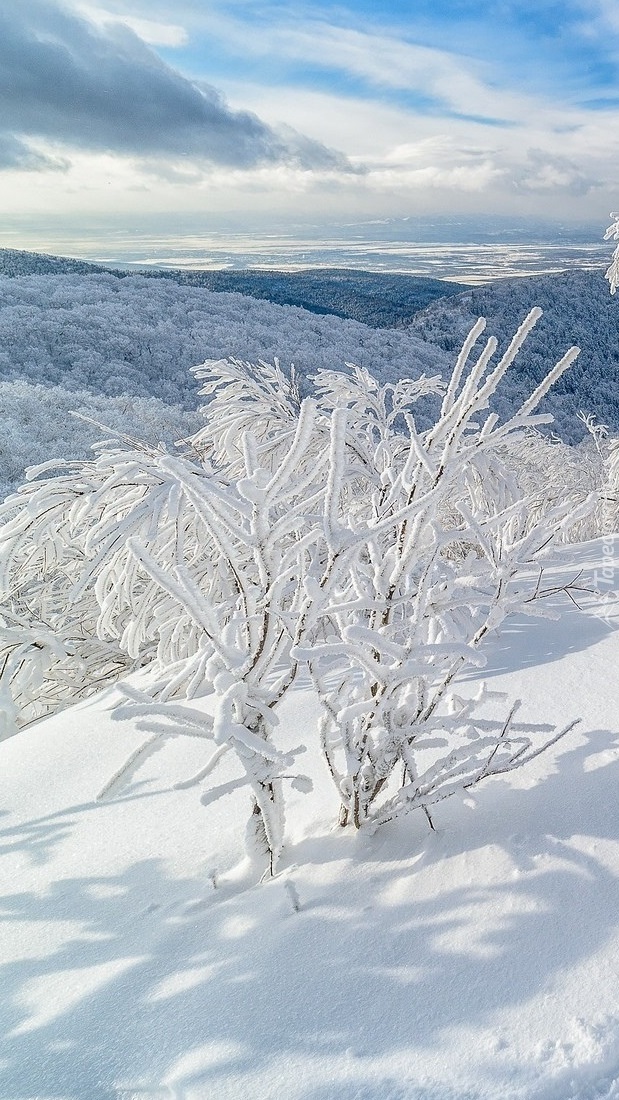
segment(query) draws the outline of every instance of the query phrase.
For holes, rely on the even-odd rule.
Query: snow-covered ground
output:
[[[420,812],[371,836],[333,828],[337,803],[318,756],[303,766],[314,773],[321,800],[291,793],[289,843],[276,878],[260,886],[242,854],[248,795],[225,760],[202,788],[173,789],[202,764],[200,743],[179,737],[98,802],[95,797],[145,734],[110,716],[117,688],[38,724],[0,745],[0,1030],[0,1096],[5,1100],[275,1100],[608,1100],[619,1097],[619,741],[617,690],[619,608],[611,598],[601,602],[585,595],[580,610],[563,598],[561,620],[513,620],[486,647],[488,685],[524,699],[523,720],[563,724],[580,715],[583,723],[529,768],[483,784],[466,802],[455,798],[434,808],[435,833]],[[601,578],[612,589],[618,539],[593,542],[572,551],[591,587]],[[303,684],[285,702],[281,719],[304,731],[316,720],[316,704]]]

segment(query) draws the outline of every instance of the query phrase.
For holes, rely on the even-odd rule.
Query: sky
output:
[[[0,201],[6,224],[19,219],[42,225],[156,224],[168,229],[197,217],[203,226],[272,226],[432,215],[513,215],[606,225],[609,211],[619,206],[619,5],[616,0],[352,0],[338,2],[292,0],[25,0],[0,0]]]

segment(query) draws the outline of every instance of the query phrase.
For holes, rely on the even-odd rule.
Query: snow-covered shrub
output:
[[[83,524],[84,510],[97,515],[98,469],[96,462],[60,465],[49,464],[59,476],[28,483],[0,506],[0,618],[0,693],[4,736],[9,736],[15,729],[98,689],[136,666],[126,643],[121,647],[118,632],[105,634],[99,627],[104,612],[96,590],[83,580],[91,564],[92,548],[88,543],[89,523]],[[125,472],[136,476],[138,448],[136,444],[132,467],[125,465]],[[31,471],[44,475],[46,466]],[[147,660],[152,654],[147,651],[142,656]]]
[[[606,477],[602,494],[602,515],[605,530],[609,533],[613,533],[619,530],[619,439],[614,438],[608,441],[605,446],[603,456]]]
[[[558,541],[574,542],[587,540],[613,530],[610,514],[604,503],[608,474],[605,458],[611,442],[605,435],[600,441],[597,434],[600,426],[594,424],[587,438],[577,445],[568,445],[555,436],[545,435],[536,430],[527,431],[515,441],[508,439],[500,451],[506,466],[528,499],[528,522],[530,526],[538,523],[549,510],[558,504],[569,505],[574,521],[568,521],[557,537]],[[583,512],[582,506],[593,494],[596,498],[595,506]],[[588,425],[592,425],[592,418],[582,417]]]
[[[317,398],[300,400],[297,386],[275,365],[212,360],[196,370],[206,396],[205,425],[180,453],[113,440],[103,444],[91,462],[66,466],[54,477],[32,482],[0,507],[0,592],[7,611],[33,639],[51,630],[60,648],[35,679],[26,648],[0,672],[7,713],[19,704],[46,709],[59,704],[58,677],[65,669],[78,628],[84,633],[68,678],[92,691],[104,662],[152,664],[149,690],[131,695],[122,712],[134,711],[151,734],[146,749],[180,732],[214,743],[198,779],[206,777],[226,750],[235,752],[253,794],[249,833],[267,855],[271,872],[284,842],[284,783],[308,784],[297,772],[298,735],[276,730],[278,706],[304,664],[310,670],[323,710],[319,742],[342,802],[341,821],[371,827],[417,807],[425,808],[458,790],[526,763],[558,734],[535,746],[510,716],[499,722],[482,720],[479,704],[454,694],[454,678],[469,664],[479,663],[478,645],[512,611],[539,613],[545,588],[541,572],[552,542],[574,521],[573,500],[558,498],[533,513],[531,494],[504,457],[507,445],[515,455],[530,431],[550,418],[535,414],[540,400],[578,354],[571,349],[505,424],[486,409],[540,312],[533,310],[495,366],[496,341],[491,337],[472,366],[468,363],[485,324],[480,320],[469,336],[446,388],[436,376],[381,385],[366,370],[320,371],[314,380]],[[420,430],[413,415],[421,399],[442,394],[441,412],[430,430]],[[213,720],[189,702],[211,693]],[[139,752],[128,761],[131,772],[140,764]],[[583,515],[592,501],[580,500]]]
[[[501,425],[492,413],[477,421],[538,316],[531,314],[494,370],[490,364],[497,343],[491,338],[467,375],[464,367],[484,324],[480,321],[465,344],[445,394],[440,416],[431,431],[419,435],[410,415],[406,437],[387,427],[380,401],[368,401],[359,382],[330,376],[317,386],[333,408],[328,520],[325,524],[326,561],[304,636],[295,652],[307,662],[324,709],[321,731],[322,750],[342,798],[342,821],[379,823],[419,806],[425,807],[492,774],[522,765],[540,750],[511,731],[511,718],[504,723],[483,722],[474,703],[451,694],[450,686],[464,666],[479,661],[475,651],[484,636],[513,612],[538,613],[543,586],[522,572],[542,563],[549,544],[575,518],[572,500],[561,500],[531,521],[530,500],[504,462],[500,447],[548,418],[533,415],[538,402],[578,353],[572,348],[512,419]],[[356,500],[347,485],[360,455],[366,456]],[[401,773],[390,792],[397,767]]]

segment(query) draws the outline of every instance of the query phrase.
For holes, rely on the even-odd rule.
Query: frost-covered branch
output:
[[[611,263],[606,272],[605,276],[610,285],[610,291],[614,296],[619,286],[619,244],[612,257]],[[614,239],[619,240],[619,213],[611,213],[611,217],[613,221],[606,231],[604,238],[606,240]]]

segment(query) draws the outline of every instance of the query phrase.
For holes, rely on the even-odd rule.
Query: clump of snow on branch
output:
[[[235,754],[251,794],[247,845],[272,874],[286,840],[286,792],[289,784],[309,791],[299,758],[315,744],[280,726],[278,708],[303,667],[310,672],[323,712],[316,739],[341,801],[340,822],[369,830],[419,807],[430,817],[434,803],[494,775],[522,766],[566,731],[526,729],[517,719],[517,703],[499,720],[483,717],[486,691],[473,700],[460,697],[456,678],[467,666],[483,664],[479,644],[512,613],[544,614],[544,597],[558,591],[545,583],[544,570],[552,547],[595,508],[596,494],[561,494],[554,480],[532,478],[532,433],[552,418],[536,411],[541,400],[579,353],[571,348],[518,410],[503,423],[487,407],[541,313],[533,309],[498,362],[493,337],[478,349],[485,322],[474,325],[446,386],[437,375],[381,385],[366,369],[322,370],[314,378],[316,398],[302,400],[296,381],[275,364],[212,359],[195,370],[206,398],[204,427],[177,453],[116,438],[102,443],[91,461],[33,473],[34,479],[0,507],[0,587],[7,629],[0,685],[6,732],[133,668],[149,665],[148,687],[131,691],[117,716],[135,715],[148,737],[100,793],[118,792],[168,737],[191,736],[207,741],[204,765],[185,785],[204,783],[225,753]],[[420,400],[437,396],[443,401],[433,426],[422,431],[414,416]],[[210,718],[197,702],[209,695]],[[517,455],[529,456],[522,476]]]

